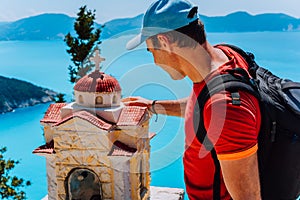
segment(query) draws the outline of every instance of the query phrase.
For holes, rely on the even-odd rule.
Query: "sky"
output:
[[[86,5],[89,10],[96,10],[96,20],[98,23],[102,23],[118,18],[133,17],[145,12],[148,7],[154,0],[0,0],[0,22],[11,22],[19,19],[44,13],[63,13],[75,18],[80,6]],[[236,11],[245,11],[251,14],[274,13],[284,13],[297,18],[300,18],[300,0],[189,0],[193,3],[198,6],[199,13],[209,16],[223,16]]]

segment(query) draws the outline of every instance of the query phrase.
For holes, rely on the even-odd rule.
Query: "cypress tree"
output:
[[[90,71],[91,67],[89,64],[84,66],[84,62],[86,58],[90,53],[94,46],[101,43],[100,39],[100,35],[101,31],[99,28],[95,28],[95,11],[88,10],[86,6],[83,6],[79,8],[76,20],[74,24],[74,29],[77,35],[78,36],[73,36],[69,33],[66,35],[64,40],[69,48],[67,51],[70,55],[72,61],[74,65],[69,65],[68,69],[69,71],[69,79],[71,83],[75,83],[79,79],[85,75]]]

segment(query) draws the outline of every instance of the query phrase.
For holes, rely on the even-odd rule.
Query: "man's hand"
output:
[[[185,109],[187,101],[187,98],[180,99],[176,100],[157,100],[153,106],[153,100],[146,99],[141,97],[128,97],[123,99],[122,98],[122,103],[123,101],[124,105],[137,106],[147,107],[150,111],[155,113],[158,114],[174,116],[180,117],[184,117]]]
[[[147,107],[149,109],[151,107],[153,100],[149,100],[142,97],[138,97],[140,96],[136,97],[129,97],[122,99],[123,104],[127,106],[136,106]]]

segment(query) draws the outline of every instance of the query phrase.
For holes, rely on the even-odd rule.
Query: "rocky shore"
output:
[[[7,113],[5,112],[10,112],[18,108],[22,108],[32,106],[37,104],[51,102],[57,94],[57,93],[51,90],[37,86],[25,81],[22,81],[17,79],[0,76],[0,114]]]

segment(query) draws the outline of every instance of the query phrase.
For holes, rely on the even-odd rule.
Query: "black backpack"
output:
[[[194,116],[194,127],[199,127],[195,131],[197,138],[207,149],[211,151],[215,164],[214,189],[214,199],[220,199],[220,165],[213,145],[206,135],[203,119],[203,110],[205,103],[212,95],[225,90],[231,92],[232,104],[239,106],[239,91],[243,90],[252,94],[259,99],[262,118],[261,126],[258,141],[258,156],[262,199],[272,200],[291,199],[296,199],[300,194],[300,97],[300,83],[294,82],[290,80],[280,78],[274,75],[269,71],[259,66],[254,60],[254,55],[235,46],[226,44],[221,44],[221,46],[227,46],[241,55],[247,62],[249,66],[248,72],[251,76],[250,78],[244,69],[240,68],[229,70],[227,74],[218,75],[208,82],[197,98],[198,109],[195,105]]]

